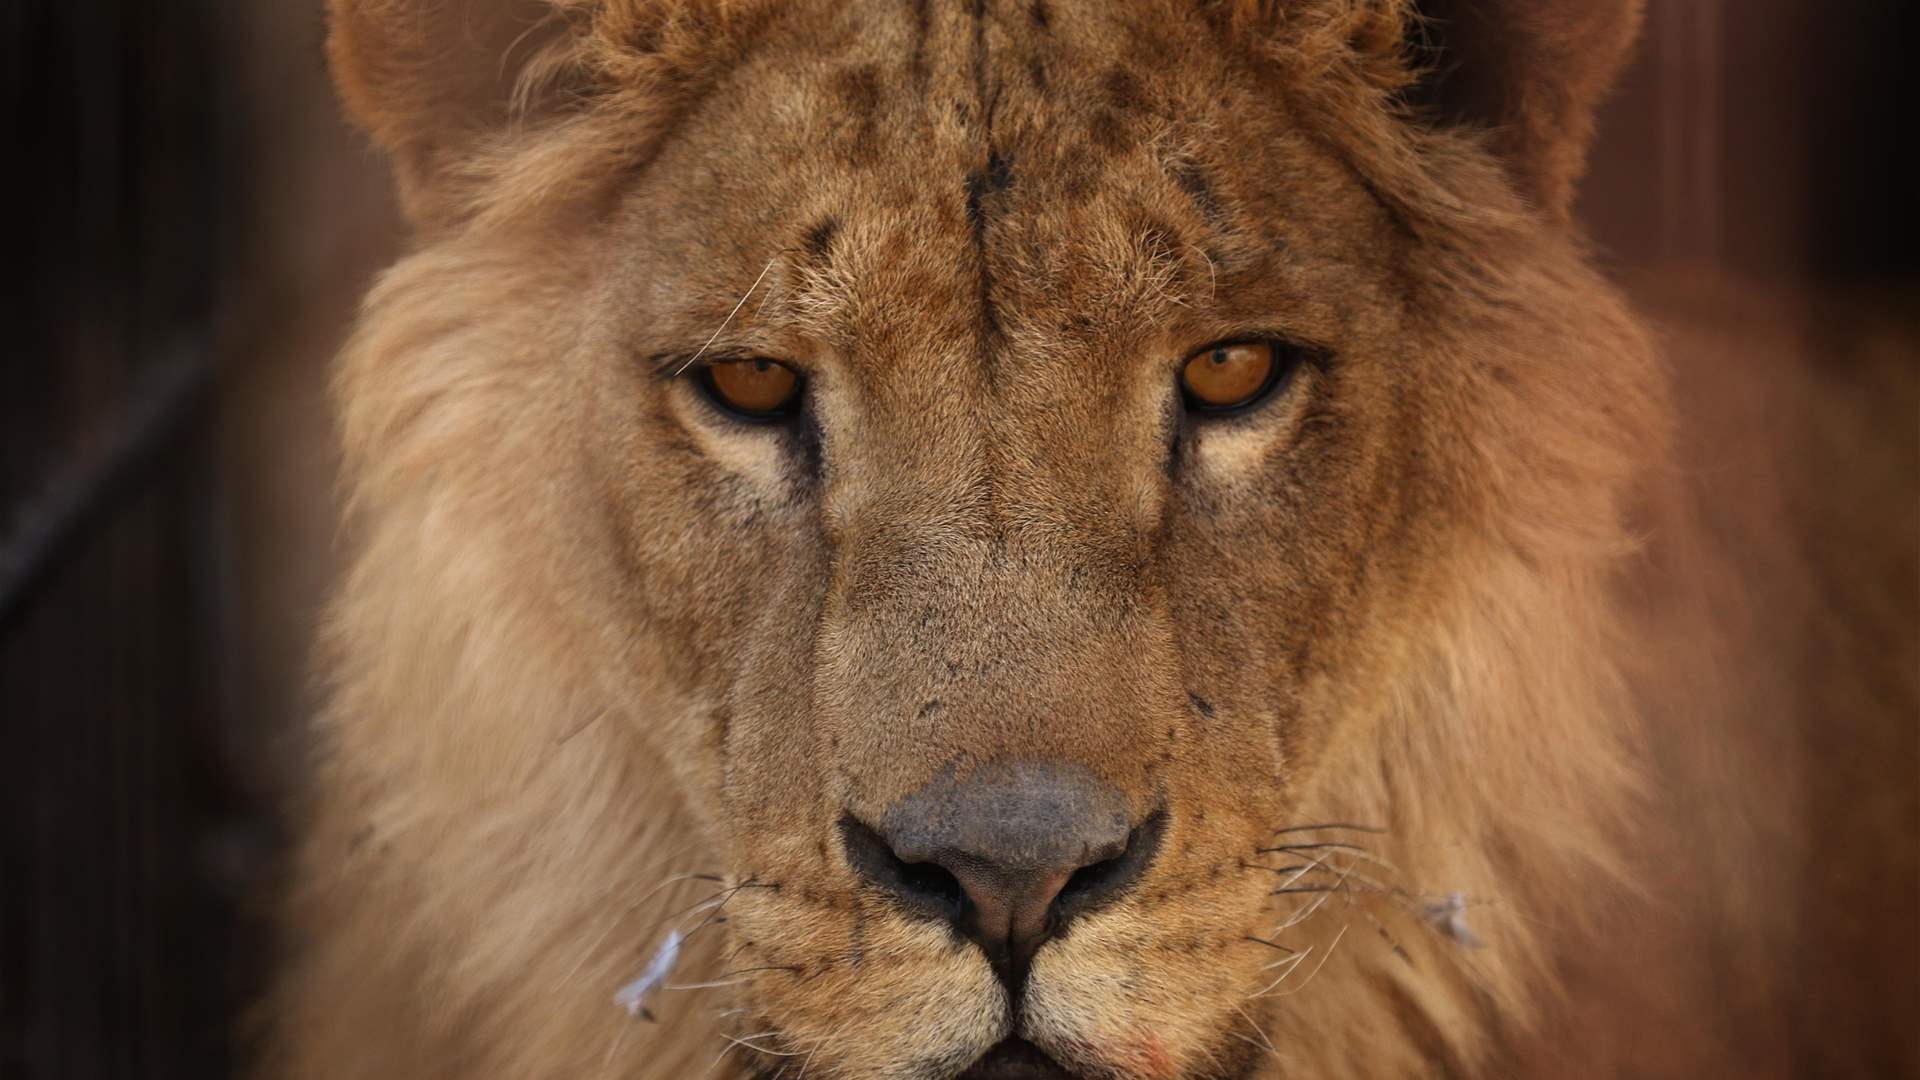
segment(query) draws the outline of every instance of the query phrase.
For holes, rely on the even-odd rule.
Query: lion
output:
[[[1767,620],[1690,478],[1690,391],[1620,291],[1597,269],[1572,211],[1597,106],[1635,38],[1639,0],[861,0],[332,0],[330,58],[347,109],[390,159],[417,244],[374,288],[335,375],[354,555],[321,634],[328,693],[294,878],[267,1074],[284,1077],[1238,1078],[1308,1076],[1783,1074],[1817,1062],[1913,1064],[1909,978],[1820,966],[1818,897],[1798,888],[1816,857],[1873,847],[1897,899],[1912,803],[1891,795],[1843,845],[1808,836],[1794,677],[1757,659]],[[1858,1021],[1840,1047],[1798,1022],[1800,994],[1844,1012]],[[1912,921],[1889,920],[1850,964],[1912,957]],[[1906,710],[1911,674],[1876,700]]]

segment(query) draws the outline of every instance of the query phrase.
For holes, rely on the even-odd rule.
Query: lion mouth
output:
[[[994,1046],[980,1059],[959,1076],[956,1080],[1073,1080],[1073,1075],[1031,1043],[1017,1036],[1010,1036]]]

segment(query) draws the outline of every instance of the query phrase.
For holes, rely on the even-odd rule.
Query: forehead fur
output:
[[[523,0],[481,17],[456,4],[439,17],[382,18],[377,10],[398,0],[337,0],[331,53],[344,99],[363,124],[393,153],[410,211],[426,225],[456,221],[498,226],[541,216],[540,211],[578,203],[651,159],[666,134],[750,53],[798,44],[787,29],[861,15],[862,7],[744,0]],[[1410,130],[1390,121],[1403,111],[1393,95],[1411,81],[1424,59],[1408,37],[1412,6],[1401,0],[1299,0],[1293,3],[1159,0],[1120,8],[1135,27],[1204,28],[1218,52],[1128,58],[1141,72],[1226,63],[1257,63],[1290,80],[1297,109],[1332,138],[1360,143],[1396,196],[1428,202],[1430,185],[1392,176],[1414,156]],[[1024,22],[1041,30],[1087,18],[1089,10],[1037,0],[992,15],[1006,25]],[[912,0],[893,14],[921,29],[974,11],[968,0]],[[911,38],[897,41],[904,62],[912,59]],[[888,6],[876,5],[873,16],[886,19]]]

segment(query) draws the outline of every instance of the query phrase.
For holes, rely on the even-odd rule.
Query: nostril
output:
[[[904,890],[922,898],[945,915],[957,913],[966,901],[963,886],[953,874],[935,864],[927,863],[907,863],[894,856],[894,861],[898,866],[899,879]]]
[[[1130,831],[1125,848],[1117,856],[1082,867],[1070,876],[1053,903],[1053,916],[1062,923],[1076,915],[1096,909],[1113,901],[1140,879],[1157,854],[1166,823],[1166,812],[1163,806]]]
[[[1117,857],[1084,867],[1074,873],[1063,887],[1056,901],[1058,905],[1065,906],[1074,903],[1077,898],[1098,894],[1108,889],[1121,875],[1121,858]]]
[[[907,861],[899,857],[888,842],[874,829],[849,814],[843,816],[840,823],[843,844],[850,865],[857,875],[912,907],[941,919],[954,920],[960,915],[966,905],[966,894],[961,883],[951,872],[933,863]]]

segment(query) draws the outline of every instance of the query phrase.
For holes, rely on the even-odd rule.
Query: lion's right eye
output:
[[[804,383],[798,372],[777,361],[766,359],[715,362],[703,368],[699,377],[700,384],[713,401],[727,411],[744,419],[759,421],[776,419],[791,414],[799,400]]]
[[[1219,342],[1192,355],[1183,368],[1180,379],[1182,393],[1190,409],[1202,412],[1234,412],[1255,404],[1276,386],[1290,371],[1289,357],[1284,357],[1274,343],[1266,341]]]

